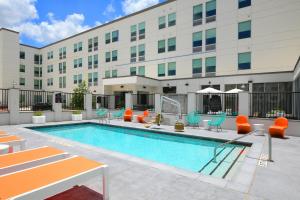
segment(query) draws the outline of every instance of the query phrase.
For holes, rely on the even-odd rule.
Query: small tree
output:
[[[85,81],[82,82],[82,83],[78,85],[78,87],[73,90],[72,103],[73,108],[77,110],[83,110],[84,106],[84,95],[89,92],[89,89]]]

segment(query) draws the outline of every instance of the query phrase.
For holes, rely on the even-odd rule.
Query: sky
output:
[[[156,4],[165,0],[0,0],[0,27],[11,29],[20,32],[20,42],[24,44],[40,47],[75,34],[96,26],[100,25]]]

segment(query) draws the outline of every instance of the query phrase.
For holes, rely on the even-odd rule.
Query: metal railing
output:
[[[0,89],[0,112],[8,112],[8,89]]]
[[[111,109],[112,108],[111,103],[111,98],[113,97],[114,99],[113,95],[96,94],[93,94],[92,97],[92,109],[103,108]]]
[[[207,114],[211,115],[223,113],[226,113],[227,116],[237,116],[239,111],[238,109],[239,105],[239,95],[236,93],[219,93],[217,94],[196,94],[196,111],[201,114]]]
[[[188,98],[187,94],[163,94],[163,96],[165,96],[169,98],[179,102],[181,107],[181,113],[183,114],[187,114],[187,106]],[[161,109],[163,113],[177,113],[173,111],[177,110],[175,109],[173,105],[169,104],[163,104]]]
[[[19,110],[22,111],[39,111],[52,110],[53,92],[42,91],[28,90],[20,90],[19,93],[20,96],[19,101]]]
[[[300,118],[300,108],[299,104],[300,98],[300,92],[281,92],[279,93],[251,93],[249,94],[250,100],[250,117],[268,118],[285,117],[289,119],[295,119],[299,120]]]
[[[68,93],[62,93],[62,107],[63,111],[70,110],[84,110],[84,100],[85,96],[84,94]]]
[[[155,95],[153,94],[132,94],[132,102],[133,110],[143,111],[147,109],[154,109],[155,105]]]

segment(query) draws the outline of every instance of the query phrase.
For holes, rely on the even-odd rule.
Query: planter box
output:
[[[82,119],[82,114],[72,114],[72,121],[81,121]]]
[[[46,116],[32,116],[32,120],[33,124],[41,124],[46,123]]]

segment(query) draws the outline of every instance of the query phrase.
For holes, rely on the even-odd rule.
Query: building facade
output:
[[[165,2],[53,43],[40,48],[33,47],[19,43],[19,36],[17,32],[3,28],[0,31],[0,88],[19,87],[25,89],[30,89],[71,92],[79,84],[83,81],[87,82],[92,92],[98,94],[125,94],[125,92],[142,93],[184,93],[193,92],[211,85],[216,88],[225,91],[236,87],[255,92],[292,91],[295,78],[295,64],[300,54],[300,17],[300,1],[294,0],[283,1],[279,0],[268,1],[264,0],[170,0]]]

